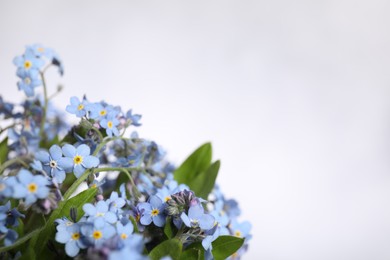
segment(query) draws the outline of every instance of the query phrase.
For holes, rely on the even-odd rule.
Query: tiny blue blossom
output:
[[[63,154],[67,157],[71,158],[73,161],[73,171],[76,177],[79,178],[85,170],[90,168],[97,167],[99,164],[99,160],[97,157],[90,155],[90,149],[87,145],[83,144],[82,144],[76,148],[69,144],[67,144],[62,147]]]
[[[132,110],[131,109],[126,113],[126,117],[128,121],[129,126],[130,125],[133,125],[139,127],[137,126],[141,126],[141,124],[139,122],[142,116],[143,115],[136,114],[132,114]]]
[[[19,72],[19,76],[22,80],[17,83],[19,90],[23,90],[28,97],[30,97],[34,96],[34,89],[37,87],[42,85],[42,82],[40,78],[39,71],[37,70],[32,69],[28,70],[23,70]]]
[[[148,201],[148,202],[139,203],[137,206],[140,210],[142,213],[142,215],[140,219],[140,223],[143,225],[149,225],[153,222],[156,226],[163,227],[165,223],[164,207],[165,207],[160,198],[156,196],[151,196]]]
[[[87,112],[86,107],[88,103],[84,98],[81,102],[77,97],[71,97],[70,101],[70,105],[67,105],[66,110],[68,112],[72,114],[75,114],[76,116],[81,118],[81,117],[85,116]]]
[[[81,232],[82,234],[85,238],[87,243],[93,245],[97,247],[101,247],[107,239],[111,238],[112,237],[116,234],[116,230],[115,229],[112,225],[108,223],[102,218],[98,218],[92,223],[88,222],[83,224],[81,227]]]
[[[18,67],[17,74],[20,78],[21,73],[28,71],[33,69],[38,70],[44,65],[44,61],[41,59],[36,57],[31,49],[26,49],[25,53],[21,56],[18,56],[14,58],[13,63]]]
[[[204,209],[200,203],[193,205],[189,208],[188,212],[188,216],[184,211],[181,215],[181,219],[186,226],[188,227],[192,227],[194,228],[199,227],[203,230],[207,230],[211,229],[214,225],[215,221],[215,219],[212,215],[204,213]]]
[[[106,132],[108,136],[112,137],[113,133],[116,136],[120,135],[119,134],[117,127],[119,124],[119,120],[115,117],[109,114],[106,118],[103,118],[100,122],[100,126],[106,129]]]
[[[85,213],[88,217],[88,221],[94,221],[95,219],[102,218],[107,222],[112,224],[116,222],[118,219],[115,213],[109,211],[109,206],[107,202],[103,201],[98,201],[95,206],[92,204],[88,203],[82,206]]]
[[[80,249],[86,248],[86,245],[84,245],[81,239],[80,227],[77,223],[71,225],[66,228],[58,230],[58,231],[55,236],[55,240],[60,243],[65,244],[65,251],[68,256],[73,257],[74,257],[79,253]]]
[[[48,180],[44,177],[40,175],[35,175],[37,176],[32,175],[28,170],[21,169],[17,176],[18,183],[13,186],[13,197],[19,199],[25,199],[25,204],[30,205],[38,200],[36,199],[42,199],[46,198],[49,194],[49,188],[46,186],[49,185]]]
[[[68,157],[63,157],[62,149],[58,145],[54,145],[49,149],[49,153],[45,151],[40,151],[35,155],[36,159],[37,159],[43,163],[43,168],[46,173],[50,174],[57,183],[62,183],[65,179],[65,172],[70,170],[73,166],[73,160]]]

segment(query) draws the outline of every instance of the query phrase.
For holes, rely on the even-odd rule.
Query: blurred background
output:
[[[66,87],[56,99],[57,106],[64,110],[71,97],[86,94],[90,101],[104,100],[143,115],[141,128],[137,129],[141,136],[155,140],[167,150],[169,159],[178,165],[200,144],[211,140],[214,148],[214,159],[222,159],[222,166],[218,181],[227,197],[238,199],[242,210],[242,219],[253,223],[251,246],[244,259],[284,260],[339,259],[390,259],[390,46],[390,1],[341,0],[315,1],[112,1],[43,1],[0,1],[0,91],[5,100],[17,102],[24,98],[24,93],[17,90],[13,56],[22,54],[26,44],[41,43],[55,49],[63,59],[66,74],[61,79],[53,69],[48,76],[49,92],[53,93],[59,82]]]

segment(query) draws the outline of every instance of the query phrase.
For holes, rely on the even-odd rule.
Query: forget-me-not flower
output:
[[[207,230],[211,229],[214,225],[215,221],[215,219],[212,215],[204,213],[204,209],[200,203],[191,206],[188,211],[188,216],[184,211],[181,215],[181,219],[187,227],[192,227],[194,228],[199,227],[203,230]]]
[[[80,249],[86,248],[81,239],[81,236],[80,227],[78,223],[70,225],[68,227],[63,229],[59,229],[55,236],[55,240],[60,243],[65,244],[65,251],[68,256],[73,257],[74,257],[79,253]]]
[[[83,209],[85,213],[88,217],[88,221],[93,221],[96,219],[101,218],[105,220],[107,222],[112,224],[116,222],[118,220],[116,214],[110,211],[107,202],[106,202],[102,200],[98,202],[97,202],[95,206],[93,204],[89,203],[83,205]]]
[[[78,98],[74,96],[70,98],[70,105],[67,105],[66,107],[66,111],[72,114],[75,114],[76,116],[81,118],[81,117],[85,116],[87,112],[86,107],[88,103],[84,98],[81,102]]]
[[[37,199],[42,199],[46,198],[49,194],[49,188],[46,186],[50,184],[44,176],[38,175],[34,176],[31,172],[27,171],[29,170],[21,169],[17,176],[18,183],[13,186],[13,197],[19,199],[25,199],[25,204],[29,205],[37,201]]]
[[[43,163],[43,169],[55,179],[57,183],[61,183],[65,180],[65,176],[66,176],[65,172],[71,170],[73,166],[73,160],[68,157],[63,157],[62,149],[58,145],[54,145],[49,149],[49,153],[45,151],[40,151],[35,155],[36,159],[37,159]]]
[[[137,206],[142,213],[140,220],[141,225],[149,225],[153,222],[156,226],[163,227],[165,223],[164,208],[165,207],[162,201],[159,197],[155,196],[151,196],[148,201],[149,202],[143,202],[138,204]]]
[[[109,137],[112,137],[113,133],[116,136],[120,135],[119,134],[117,127],[118,126],[120,122],[119,121],[116,117],[111,114],[104,118],[100,121],[100,126],[106,129],[106,132]]]
[[[63,154],[67,157],[72,158],[73,162],[73,171],[76,177],[79,178],[85,170],[90,168],[97,167],[99,164],[99,160],[97,157],[90,155],[90,149],[88,145],[82,144],[79,146],[77,148],[69,144],[67,144],[62,147]]]

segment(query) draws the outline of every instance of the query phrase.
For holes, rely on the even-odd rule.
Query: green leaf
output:
[[[212,157],[212,147],[210,143],[206,143],[201,146],[188,157],[182,164],[179,168],[175,170],[174,175],[175,180],[179,183],[187,184],[191,187],[190,185],[197,174],[206,170],[210,166]]]
[[[203,251],[193,248],[189,248],[191,249],[188,249],[181,253],[180,260],[203,260],[204,258],[204,249]]]
[[[174,260],[179,260],[180,258],[181,253],[182,249],[182,245],[180,241],[177,239],[170,239],[165,241],[153,248],[149,254],[149,257],[153,260],[158,260],[165,256],[169,256]]]
[[[32,241],[32,246],[35,246],[35,252],[38,256],[46,247],[48,240],[54,238],[55,230],[55,226],[54,221],[59,218],[61,218],[65,216],[69,218],[70,210],[73,206],[77,209],[78,215],[79,220],[84,213],[82,209],[83,205],[92,201],[96,195],[97,189],[95,188],[90,188],[80,193],[74,197],[66,201],[61,202],[58,206],[58,208],[53,211],[50,216],[43,230],[37,235],[36,235]]]
[[[219,160],[215,162],[207,169],[207,170],[198,174],[194,179],[191,184],[190,188],[194,191],[197,196],[206,199],[213,188],[217,177],[220,166],[220,162]]]
[[[39,228],[41,229],[37,229],[24,236],[20,238],[13,244],[9,246],[3,247],[0,248],[0,252],[4,252],[10,250],[19,246],[25,243],[26,242],[41,231],[44,228]]]
[[[8,147],[7,143],[8,141],[8,137],[6,137],[0,144],[0,164],[2,164],[7,160],[8,154]]]
[[[168,237],[166,238],[171,239],[174,235],[174,231],[172,225],[171,217],[169,215],[166,219],[166,223],[164,229],[164,234]]]
[[[219,236],[212,244],[213,249],[212,250],[213,257],[217,260],[221,260],[225,259],[233,254],[243,245],[245,239],[233,236]]]

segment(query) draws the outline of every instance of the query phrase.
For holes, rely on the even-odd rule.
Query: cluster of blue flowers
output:
[[[18,86],[29,98],[21,104],[13,104],[5,101],[0,96],[0,116],[3,120],[0,131],[0,137],[5,137],[0,143],[0,235],[9,257],[33,252],[47,258],[65,254],[70,257],[79,257],[89,259],[177,259],[178,255],[160,248],[166,241],[178,246],[177,250],[186,254],[204,254],[205,259],[213,259],[213,254],[237,259],[247,250],[251,226],[249,222],[238,222],[240,211],[237,201],[226,199],[217,185],[207,191],[203,197],[196,196],[190,180],[185,184],[177,182],[177,168],[167,161],[165,151],[156,142],[140,138],[136,132],[129,134],[125,130],[140,126],[141,115],[133,114],[131,109],[124,113],[120,107],[103,102],[89,102],[85,96],[81,99],[72,96],[65,111],[80,118],[80,124],[70,127],[64,119],[64,114],[52,105],[52,99],[61,89],[49,97],[45,82],[45,71],[52,66],[57,67],[62,76],[63,68],[61,60],[52,49],[36,44],[27,47],[24,54],[15,58],[13,63],[17,66]],[[225,242],[235,245],[228,254],[214,249],[212,244]],[[36,95],[37,88],[42,86],[43,96]],[[28,246],[20,246],[28,241]]]

